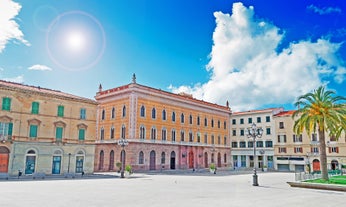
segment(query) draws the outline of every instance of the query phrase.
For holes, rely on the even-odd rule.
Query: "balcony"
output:
[[[13,140],[12,137],[12,135],[0,135],[0,141],[4,143],[5,142],[9,141],[9,142]]]

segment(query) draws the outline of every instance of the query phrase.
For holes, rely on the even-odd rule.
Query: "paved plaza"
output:
[[[341,192],[296,188],[292,188],[285,182],[290,181],[294,181],[294,173],[259,173],[259,187],[252,186],[252,174],[237,174],[219,173],[215,175],[207,173],[196,173],[168,174],[142,174],[136,173],[130,178],[121,179],[117,176],[99,176],[96,178],[87,177],[75,179],[53,179],[47,178],[44,180],[19,180],[11,179],[8,181],[0,181],[0,207],[24,207],[22,206],[48,207],[60,206],[64,207],[71,206],[76,207],[131,206],[158,207],[173,206],[192,207],[213,206],[237,207],[256,206],[267,207],[290,206],[298,207],[302,206],[325,207],[345,206],[346,202],[346,192]]]

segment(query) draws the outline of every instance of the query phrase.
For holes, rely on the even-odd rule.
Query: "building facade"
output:
[[[126,139],[130,144],[124,148],[125,154],[125,163],[131,165],[134,170],[191,169],[209,168],[210,163],[215,163],[217,167],[228,167],[230,163],[229,123],[231,111],[228,105],[222,106],[198,100],[187,94],[175,94],[145,86],[137,84],[135,76],[130,84],[103,91],[101,86],[95,97],[98,103],[97,116],[97,132],[94,171],[117,171],[116,163],[122,162],[122,148],[117,145],[118,139]]]
[[[274,145],[275,169],[282,171],[294,171],[299,172],[308,171],[306,172],[320,171],[320,157],[319,150],[320,152],[319,138],[317,133],[313,133],[309,136],[305,131],[303,134],[297,135],[293,132],[294,121],[292,117],[294,110],[290,111],[284,111],[274,116],[276,132],[277,132],[277,140]],[[346,165],[346,138],[344,134],[338,139],[331,137],[326,134],[327,148],[327,157],[328,169],[331,170],[340,169],[342,164]]]
[[[263,129],[263,133],[261,138],[256,138],[256,159],[257,163],[255,163],[255,168],[265,168],[274,169],[275,166],[274,161],[274,144],[276,135],[275,128],[275,123],[273,119],[274,115],[275,115],[283,111],[283,108],[272,108],[268,109],[258,110],[253,110],[241,112],[234,112],[231,117],[231,125],[230,129],[231,133],[230,135],[231,139],[231,150],[233,169],[242,168],[254,168],[254,141],[252,138],[248,138],[246,132],[249,127],[255,122],[256,126]]]
[[[92,173],[94,165],[96,114],[96,109],[97,103],[92,100],[80,97],[54,90],[3,81],[0,81],[0,96],[2,107],[0,111],[0,173],[7,173],[11,175],[17,175],[19,170],[26,175],[31,175],[35,173],[54,174],[62,174],[67,172],[74,173]]]

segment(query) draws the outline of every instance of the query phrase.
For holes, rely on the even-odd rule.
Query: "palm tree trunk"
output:
[[[321,173],[322,179],[327,180],[329,180],[328,176],[327,163],[326,146],[325,138],[325,134],[324,130],[320,130],[319,128],[318,133],[319,133],[320,151],[320,157],[321,169]]]

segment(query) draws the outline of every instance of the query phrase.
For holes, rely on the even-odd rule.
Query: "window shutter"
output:
[[[56,138],[58,139],[62,139],[63,129],[62,127],[57,127],[56,130]]]
[[[284,135],[284,143],[286,143],[286,135]]]
[[[331,153],[331,147],[329,147],[329,153]]]
[[[278,135],[278,143],[280,143],[280,135]]]
[[[336,153],[339,153],[339,147],[336,147]]]
[[[85,129],[79,129],[79,140],[84,140],[85,138]]]
[[[12,135],[13,127],[13,123],[9,123],[8,128],[8,135]]]
[[[301,146],[301,153],[303,153],[303,148]]]

